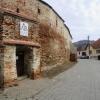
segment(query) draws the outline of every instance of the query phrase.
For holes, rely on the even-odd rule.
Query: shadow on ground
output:
[[[52,78],[65,71],[73,67],[76,63],[77,62],[71,62],[69,63],[64,63],[63,65],[59,65],[55,67],[50,70],[43,72],[42,76],[45,77],[52,79]]]

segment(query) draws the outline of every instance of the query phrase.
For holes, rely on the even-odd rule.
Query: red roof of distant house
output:
[[[100,39],[99,39],[93,43],[92,46],[94,49],[99,49],[100,47]]]

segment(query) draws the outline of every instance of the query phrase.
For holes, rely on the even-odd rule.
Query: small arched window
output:
[[[40,8],[38,8],[38,14],[42,13],[41,12]]]
[[[19,8],[18,9],[17,7],[16,12],[19,13]]]

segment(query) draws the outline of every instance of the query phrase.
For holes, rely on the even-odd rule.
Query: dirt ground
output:
[[[66,63],[62,64],[64,65],[59,65],[49,70],[42,72],[42,76],[45,77],[50,78],[50,79],[65,71],[68,70],[68,69],[73,67],[77,62],[68,62]]]

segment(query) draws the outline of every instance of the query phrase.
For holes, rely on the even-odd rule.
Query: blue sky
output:
[[[65,21],[66,24],[69,28],[73,37],[73,41],[79,41],[77,40],[87,39],[88,35],[89,35],[91,40],[95,40],[99,38],[100,38],[100,0],[43,0],[45,1],[53,7]]]

